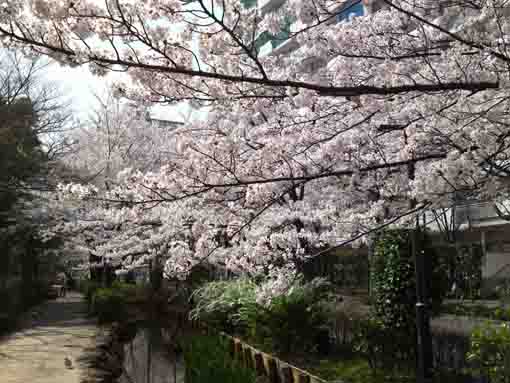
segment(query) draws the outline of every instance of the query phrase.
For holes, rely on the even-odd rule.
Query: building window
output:
[[[257,0],[240,0],[240,1],[244,8],[248,9],[253,7],[257,5]]]
[[[340,12],[336,14],[336,22],[351,21],[354,17],[363,16],[365,13],[364,7],[361,1],[356,1],[358,2],[351,2],[351,4],[344,7]]]

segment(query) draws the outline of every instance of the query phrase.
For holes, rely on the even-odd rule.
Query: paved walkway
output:
[[[94,336],[98,333],[94,321],[85,318],[86,308],[81,296],[76,293],[69,293],[67,297],[47,302],[33,310],[34,314],[27,319],[20,330],[8,336],[0,338],[0,383],[80,383],[84,373],[84,367],[78,362],[78,358],[82,355],[87,347],[93,346]],[[71,361],[71,365],[66,364],[66,357]]]

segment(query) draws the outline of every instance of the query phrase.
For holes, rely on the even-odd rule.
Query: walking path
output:
[[[20,330],[8,336],[0,338],[0,383],[80,383],[84,377],[86,367],[78,361],[87,348],[93,347],[95,337],[98,331],[94,321],[86,318],[86,306],[82,299],[82,296],[76,293],[69,293],[66,297],[44,303],[32,311],[33,315],[25,321]]]

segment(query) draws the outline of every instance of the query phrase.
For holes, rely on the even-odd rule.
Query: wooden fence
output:
[[[241,362],[244,367],[254,369],[259,377],[264,377],[270,383],[328,383],[328,382],[308,372],[290,364],[272,355],[263,352],[237,338],[223,332],[218,333],[214,332],[227,340],[231,356]],[[206,332],[213,331],[199,321],[190,321],[192,327]],[[179,313],[180,320],[186,321],[186,318],[182,317],[183,313]]]
[[[220,335],[228,339],[231,355],[235,358],[241,361],[244,366],[255,369],[257,375],[266,377],[270,383],[326,383],[326,381],[279,359],[269,354],[263,352],[240,340],[222,332]]]

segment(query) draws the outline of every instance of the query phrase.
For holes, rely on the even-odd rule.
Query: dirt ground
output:
[[[66,297],[46,302],[31,311],[23,322],[19,330],[0,339],[0,383],[81,383],[85,373],[85,367],[78,360],[85,350],[93,346],[98,329],[93,320],[86,318],[86,307],[80,295],[76,293],[69,293]]]

